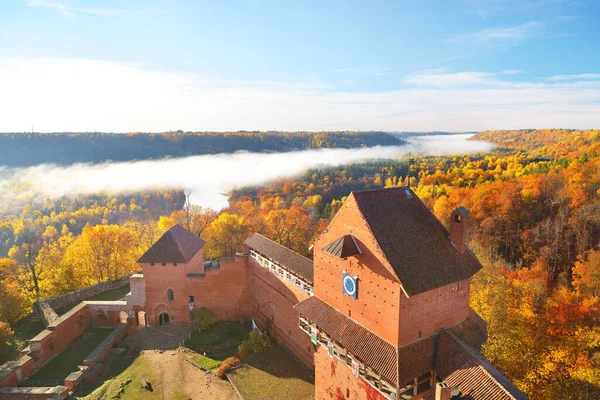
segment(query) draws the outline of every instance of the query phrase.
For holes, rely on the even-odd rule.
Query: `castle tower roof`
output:
[[[418,294],[468,278],[481,269],[481,265],[471,251],[459,252],[450,240],[448,231],[412,190],[406,187],[396,187],[396,188],[356,191],[351,194],[375,239],[408,295]]]
[[[199,252],[206,242],[186,229],[179,225],[175,225],[162,235],[160,239],[151,246],[137,261],[139,263],[187,263]]]
[[[356,255],[361,254],[360,248],[358,246],[354,237],[350,234],[341,237],[323,248],[323,252],[324,251],[335,256],[339,258],[345,258]]]

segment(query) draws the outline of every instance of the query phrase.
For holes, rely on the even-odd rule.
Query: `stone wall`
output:
[[[67,398],[69,389],[65,386],[56,386],[54,387],[10,387],[0,388],[0,399],[7,400],[40,400],[53,399],[61,400]]]
[[[55,310],[76,304],[93,296],[95,296],[108,291],[120,288],[128,284],[130,275],[126,275],[116,280],[101,282],[95,285],[84,288],[64,295],[44,300],[45,303]],[[36,302],[33,307],[33,312],[34,318],[40,318],[40,308]]]
[[[34,310],[38,310],[38,316],[41,317],[43,323],[46,328],[48,326],[60,317],[58,315],[55,311],[47,302],[43,301],[39,301],[34,304]]]

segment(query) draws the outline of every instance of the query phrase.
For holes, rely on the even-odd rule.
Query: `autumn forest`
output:
[[[166,230],[177,222],[206,240],[205,259],[218,259],[239,251],[244,240],[256,231],[310,258],[310,246],[353,190],[399,186],[409,184],[441,221],[447,223],[451,210],[463,204],[470,212],[469,245],[485,266],[472,280],[471,305],[488,323],[489,338],[482,353],[532,399],[555,398],[600,398],[600,131],[544,130],[482,131],[473,138],[494,143],[497,147],[490,153],[448,156],[416,156],[412,165],[405,159],[378,161],[304,171],[303,175],[281,179],[259,187],[241,187],[228,192],[229,206],[217,211],[191,204],[189,189],[154,191],[115,195],[108,193],[75,197],[31,199],[16,212],[11,208],[0,209],[0,364],[21,350],[15,335],[36,300],[57,296],[109,279],[113,279],[137,271],[136,259]],[[264,143],[255,135],[233,135],[236,150],[250,142],[260,146],[249,150],[261,151],[297,147],[350,147],[394,144],[382,133],[361,134],[347,133],[329,138],[327,134],[273,135]],[[114,157],[104,153],[102,141],[119,139],[93,136],[86,161],[103,161]],[[227,136],[208,136],[201,145],[214,144],[210,152],[221,151]],[[153,141],[168,140],[144,135],[129,140]],[[153,157],[165,156],[157,143]],[[16,194],[29,188],[10,187]],[[200,140],[191,135],[180,142]],[[69,140],[76,144],[81,138],[73,135]],[[4,136],[0,140],[18,140]]]

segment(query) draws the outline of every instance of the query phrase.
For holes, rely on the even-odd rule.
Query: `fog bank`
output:
[[[235,187],[264,184],[274,179],[295,176],[310,168],[337,166],[379,159],[393,159],[412,154],[431,155],[462,154],[491,151],[493,145],[479,141],[466,141],[471,135],[440,135],[432,136],[409,137],[407,145],[349,149],[323,149],[296,151],[283,153],[258,153],[240,152],[228,154],[205,155],[171,159],[95,164],[78,164],[66,167],[47,164],[19,169],[0,168],[0,191],[10,189],[8,184],[11,179],[30,184],[32,190],[44,196],[55,197],[88,194],[104,191],[115,193],[125,193],[158,188],[184,188],[192,190],[192,203],[217,209],[227,206],[227,199],[223,194]]]

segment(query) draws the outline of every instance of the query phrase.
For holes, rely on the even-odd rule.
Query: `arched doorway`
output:
[[[169,323],[169,319],[170,319],[168,314],[166,313],[161,313],[159,316],[159,325],[168,325]]]
[[[127,312],[123,311],[122,310],[119,314],[120,323],[128,323],[128,316]]]
[[[140,311],[138,314],[138,322],[139,326],[143,327],[147,327],[148,325],[147,317],[147,313],[143,311]]]

